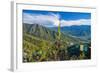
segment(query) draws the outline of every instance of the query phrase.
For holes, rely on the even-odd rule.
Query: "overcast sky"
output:
[[[59,12],[47,11],[43,11],[29,10],[23,10],[23,17],[22,15],[23,22],[22,20],[23,23],[34,24],[38,24],[48,27],[53,27],[58,26],[59,22],[61,26],[65,26],[80,25],[91,25],[91,14],[90,13],[86,13],[72,12]]]

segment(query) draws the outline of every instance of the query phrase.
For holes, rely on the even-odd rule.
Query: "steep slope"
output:
[[[54,30],[52,30],[41,25],[37,24],[25,24],[24,22],[23,27],[24,32],[31,35],[42,39],[47,40],[53,41],[57,39],[58,32]],[[65,36],[62,32],[61,35],[61,39],[64,41],[74,42],[78,42],[79,40],[78,39],[71,36],[67,34]]]
[[[37,37],[42,38],[46,40],[54,40],[55,39],[57,34],[56,35],[55,31],[50,32],[52,31],[40,25],[36,24],[23,24],[23,28],[24,26],[23,30],[25,30],[25,32],[29,34]]]

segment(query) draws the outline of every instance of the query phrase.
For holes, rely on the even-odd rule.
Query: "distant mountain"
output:
[[[79,38],[86,39],[90,40],[91,38],[91,26],[89,25],[81,25],[77,26],[73,25],[74,26],[69,26],[61,27],[61,32],[66,35],[67,34],[68,34],[75,37]],[[58,28],[56,27],[51,27],[53,28],[48,28],[56,31],[57,31]]]

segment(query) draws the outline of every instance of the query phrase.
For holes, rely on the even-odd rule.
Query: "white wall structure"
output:
[[[92,7],[96,6],[96,0],[16,0],[17,2],[24,3],[33,3],[40,4],[53,5],[57,5],[70,6],[74,6],[78,7],[76,6],[83,7]]]

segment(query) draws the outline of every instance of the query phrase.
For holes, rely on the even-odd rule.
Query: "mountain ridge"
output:
[[[57,39],[58,32],[54,30],[52,30],[39,24],[25,24],[25,22],[23,26],[24,32],[26,32],[31,35],[41,38],[46,39],[44,40],[49,40],[53,41]],[[76,41],[74,42],[79,42],[79,40],[78,39],[73,37],[68,34],[66,35],[62,33],[61,34],[61,40],[73,42]]]

